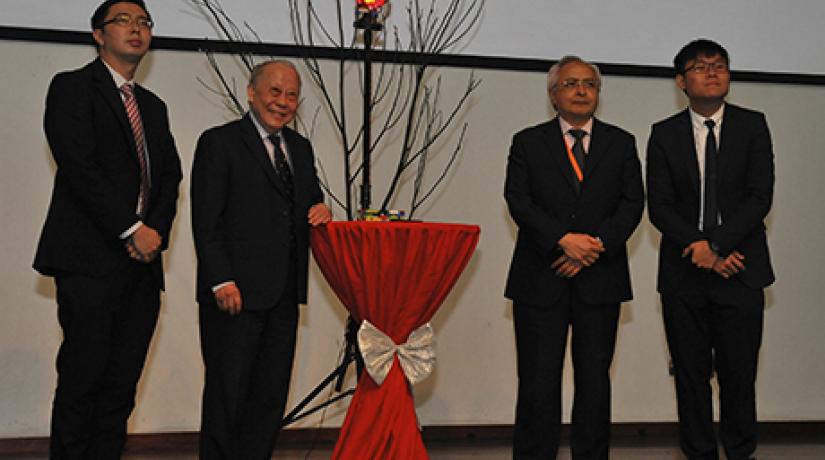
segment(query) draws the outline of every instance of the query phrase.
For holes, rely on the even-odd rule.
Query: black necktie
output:
[[[715,122],[711,119],[707,119],[704,123],[708,129],[705,151],[704,194],[703,225],[703,231],[708,232],[717,227],[718,221],[717,186],[717,153],[716,138],[714,132]]]
[[[276,172],[283,183],[289,195],[292,195],[294,187],[292,173],[283,151],[281,148],[280,137],[278,133],[274,133],[268,136],[274,147],[274,160]]]
[[[575,141],[572,150],[576,164],[578,167],[578,172],[574,170],[577,180],[577,191],[579,190],[580,184],[583,180],[583,176],[585,167],[585,154],[583,142],[583,138],[587,135],[586,131],[579,129],[570,129],[568,132],[574,137]],[[580,171],[581,175],[578,175]]]

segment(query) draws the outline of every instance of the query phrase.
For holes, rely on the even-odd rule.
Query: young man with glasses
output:
[[[34,269],[56,280],[58,317],[64,335],[57,361],[58,381],[53,405],[50,459],[120,458],[125,440],[127,421],[133,409],[136,389],[158,316],[163,278],[160,252],[166,248],[175,211],[181,173],[180,162],[170,130],[166,106],[157,96],[132,81],[137,67],[150,46],[153,23],[142,0],[106,1],[100,5],[90,19],[99,57],[81,69],[60,73],[53,78],[47,94],[44,128],[57,167],[52,199],[35,258]]]
[[[647,149],[647,185],[650,220],[661,233],[658,283],[668,344],[673,363],[678,405],[681,448],[690,459],[718,459],[718,447],[714,432],[710,379],[715,370],[720,389],[721,415],[720,436],[727,458],[733,460],[749,459],[756,449],[755,379],[763,326],[764,288],[774,281],[766,240],[764,220],[771,208],[774,182],[774,166],[770,134],[763,114],[726,103],[730,82],[728,53],[722,46],[709,40],[700,39],[687,44],[674,58],[676,84],[688,96],[689,108],[653,125]]]
[[[609,453],[611,392],[609,372],[614,350],[621,302],[632,299],[626,244],[641,218],[644,201],[641,170],[633,135],[594,117],[602,82],[597,67],[574,56],[566,56],[551,67],[548,77],[548,95],[559,116],[514,135],[507,166],[505,197],[512,217],[519,230],[504,295],[512,300],[517,352],[518,392],[513,451],[513,459],[555,459],[560,442],[562,374],[568,330],[572,328],[572,358],[575,376],[571,445],[573,458],[607,459]]]

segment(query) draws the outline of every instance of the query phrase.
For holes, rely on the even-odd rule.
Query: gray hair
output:
[[[291,61],[283,59],[269,59],[271,60],[264,61],[255,65],[251,72],[249,80],[249,86],[254,86],[264,69],[266,67],[270,65],[283,65],[292,69],[295,73],[297,75],[299,86],[302,85],[300,74],[297,69],[297,68]]]
[[[601,87],[601,74],[598,68],[595,64],[588,62],[577,56],[573,55],[566,55],[554,64],[551,67],[548,72],[548,76],[547,85],[548,91],[552,91],[556,87],[559,82],[559,75],[562,68],[567,65],[573,63],[580,63],[589,66],[594,72],[598,85],[600,91]]]

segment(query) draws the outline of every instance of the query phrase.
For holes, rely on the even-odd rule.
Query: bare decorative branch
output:
[[[344,197],[340,199],[332,190],[325,170],[319,165],[322,186],[333,201],[346,211],[348,220],[354,218],[356,183],[364,168],[360,153],[363,149],[364,129],[362,122],[354,123],[348,117],[347,96],[348,78],[357,78],[361,91],[369,91],[372,113],[370,153],[386,152],[385,143],[392,138],[401,140],[390,183],[380,205],[381,211],[389,208],[402,184],[412,178],[412,189],[409,217],[413,215],[447,178],[449,170],[454,166],[465,140],[468,126],[463,123],[458,139],[437,178],[427,185],[427,166],[442,147],[436,147],[445,138],[480,82],[471,71],[464,90],[458,99],[448,104],[448,109],[442,109],[442,83],[439,77],[432,84],[430,68],[433,57],[447,52],[469,35],[480,22],[486,0],[444,0],[440,6],[438,0],[407,0],[405,7],[407,34],[403,39],[397,27],[388,27],[391,31],[377,34],[373,48],[381,58],[375,63],[373,88],[364,88],[361,63],[352,57],[360,54],[359,42],[363,42],[364,35],[351,32],[350,15],[345,10],[341,0],[317,2],[312,0],[288,0],[294,42],[305,50],[302,60],[311,82],[319,91],[323,108],[329,116],[337,134],[343,157]],[[222,39],[239,44],[262,41],[259,36],[247,23],[241,29],[224,11],[218,0],[189,0],[204,11],[213,22]],[[218,84],[207,88],[224,98],[225,105],[236,114],[243,114],[244,108],[234,82],[226,78],[213,54],[206,51],[208,61],[217,78]],[[338,50],[336,71],[329,72],[322,69],[318,49]],[[255,56],[239,46],[234,55],[249,72],[254,66]],[[297,127],[311,138],[321,107],[314,111],[309,127],[300,119],[296,120]],[[325,24],[318,8],[335,8],[335,24]]]

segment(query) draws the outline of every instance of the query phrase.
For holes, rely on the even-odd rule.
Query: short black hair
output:
[[[697,39],[684,46],[673,59],[675,75],[684,75],[688,61],[695,60],[701,56],[714,56],[718,55],[722,57],[726,63],[730,64],[729,55],[725,48],[719,44],[709,39]]]
[[[91,26],[92,30],[101,29],[111,7],[118,3],[131,3],[140,7],[148,14],[148,10],[143,0],[106,0],[95,10],[91,18]]]

